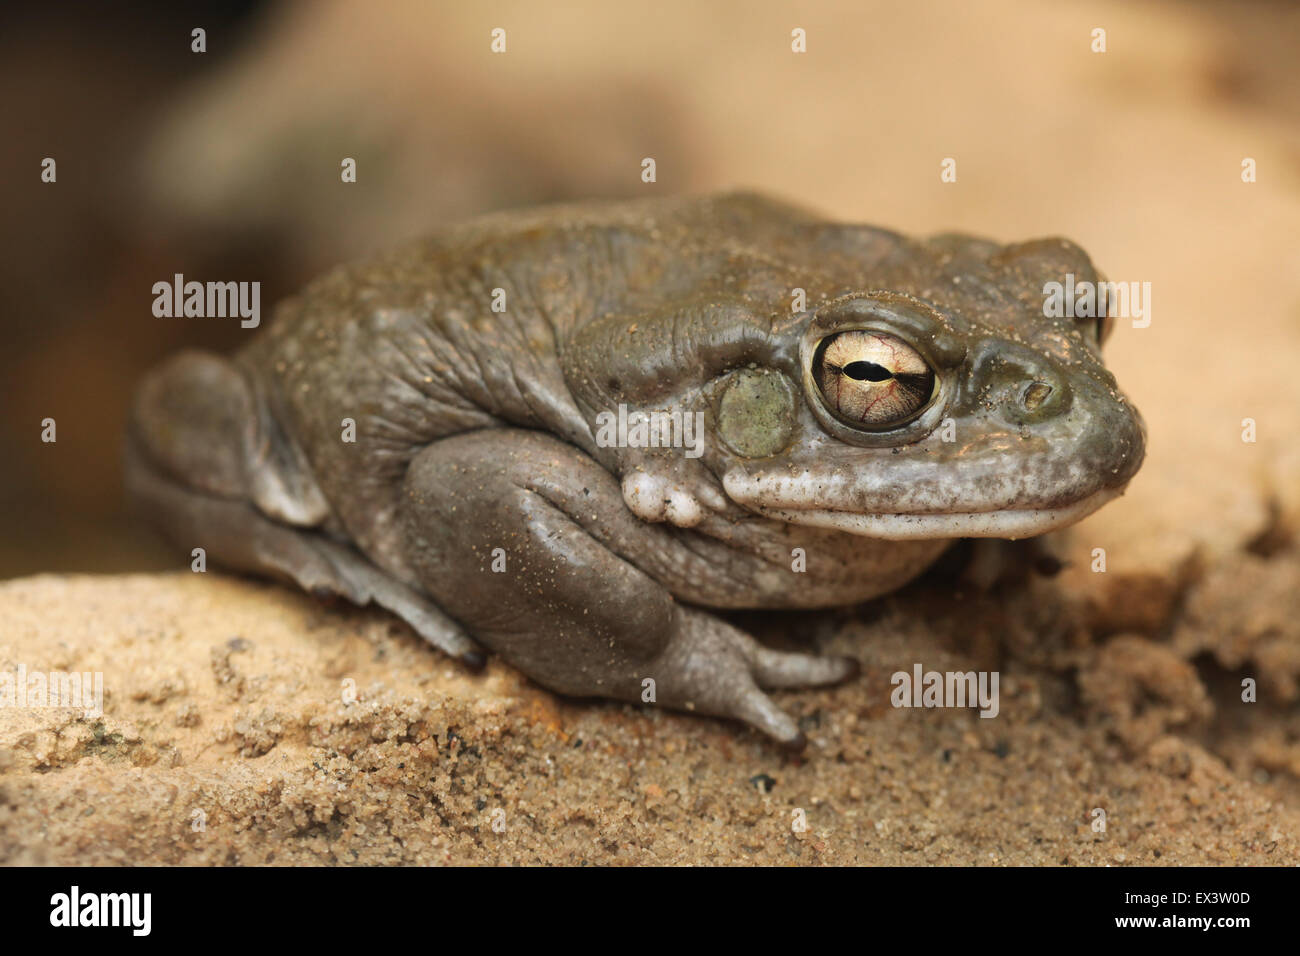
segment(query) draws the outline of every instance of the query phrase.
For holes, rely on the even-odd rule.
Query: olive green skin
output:
[[[759,689],[840,681],[854,672],[853,661],[767,651],[705,608],[818,607],[853,603],[893,591],[928,566],[954,537],[1031,535],[1075,521],[1121,491],[1144,457],[1143,425],[1101,362],[1097,320],[1044,318],[1044,283],[1099,278],[1084,252],[1062,239],[1006,245],[955,235],[919,241],[867,226],[837,224],[757,195],[553,207],[485,217],[370,262],[335,270],[280,306],[270,327],[230,360],[190,352],[173,359],[144,381],[135,399],[128,451],[128,487],[183,548],[204,547],[215,561],[394,610],[435,645],[474,663],[484,644],[548,687],[569,694],[643,700],[676,707],[740,718],[790,746],[803,742],[797,728]],[[846,424],[829,411],[810,373],[818,342],[834,332],[861,328],[889,332],[922,354],[938,380],[932,404],[899,427],[871,431]],[[689,458],[681,448],[604,447],[596,416],[619,408],[703,414],[703,454]]]

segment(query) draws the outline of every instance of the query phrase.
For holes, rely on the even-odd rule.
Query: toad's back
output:
[[[596,316],[645,314],[669,302],[730,296],[773,314],[788,298],[791,285],[823,286],[827,295],[852,286],[870,263],[899,267],[899,236],[865,227],[841,227],[759,196],[745,194],[711,199],[560,206],[489,216],[367,262],[335,269],[280,306],[270,327],[236,357],[259,395],[269,442],[281,446],[278,484],[304,499],[292,512],[300,524],[332,523],[367,549],[383,549],[381,528],[391,519],[392,496],[415,452],[437,439],[466,431],[508,425],[543,429],[583,448],[593,444],[589,425],[575,405],[558,358],[568,339]]]

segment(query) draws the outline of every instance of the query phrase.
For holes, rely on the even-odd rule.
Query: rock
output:
[[[1174,693],[1156,671],[1178,673],[1180,691],[1195,701],[1200,683],[1178,648],[1134,636],[1078,643],[1074,599],[1053,585],[1012,589],[998,599],[956,599],[953,582],[928,579],[891,600],[874,620],[814,615],[830,649],[863,657],[865,677],[840,689],[779,695],[812,738],[808,753],[794,759],[737,725],[623,705],[565,701],[530,684],[497,659],[477,676],[446,660],[381,611],[328,608],[282,587],[219,576],[182,574],[106,577],[33,577],[0,584],[0,673],[86,670],[103,674],[102,715],[75,708],[0,707],[0,862],[12,864],[106,864],[767,863],[1107,863],[1121,852],[1128,863],[1300,863],[1300,814],[1252,776],[1295,779],[1285,724],[1258,709],[1259,762],[1230,768],[1180,720],[1159,719],[1145,752],[1116,753],[1111,722],[1078,718],[1070,668],[1116,677],[1104,700],[1121,716],[1140,690]],[[1004,658],[1000,717],[986,721],[967,711],[889,707],[889,674],[918,662],[939,670],[970,669],[991,639]],[[993,633],[1031,619],[1046,648],[1032,657],[1015,641],[971,637],[982,618]],[[774,618],[786,639],[815,626],[809,615]],[[1106,811],[1106,832],[1090,828],[1097,807]]]

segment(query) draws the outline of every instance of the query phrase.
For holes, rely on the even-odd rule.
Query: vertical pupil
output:
[[[847,376],[855,380],[877,382],[884,381],[892,377],[892,373],[881,365],[867,361],[854,361],[843,367],[843,371]]]

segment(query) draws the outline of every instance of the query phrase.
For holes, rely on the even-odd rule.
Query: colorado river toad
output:
[[[488,647],[543,685],[564,694],[642,701],[741,719],[791,747],[804,738],[763,690],[835,683],[855,673],[855,661],[768,650],[706,608],[812,608],[851,604],[890,592],[919,574],[954,538],[1031,536],[1075,522],[1121,492],[1144,458],[1144,427],[1099,356],[1104,320],[1044,317],[1044,283],[1098,278],[1084,251],[1059,238],[1006,245],[952,234],[920,241],[868,226],[839,224],[753,194],[567,206],[489,216],[363,264],[334,270],[279,307],[272,325],[232,358],[181,353],[150,374],[135,396],[128,445],[128,488],[175,542],[233,568],[286,578],[313,592],[387,607],[435,646],[473,666]]]

